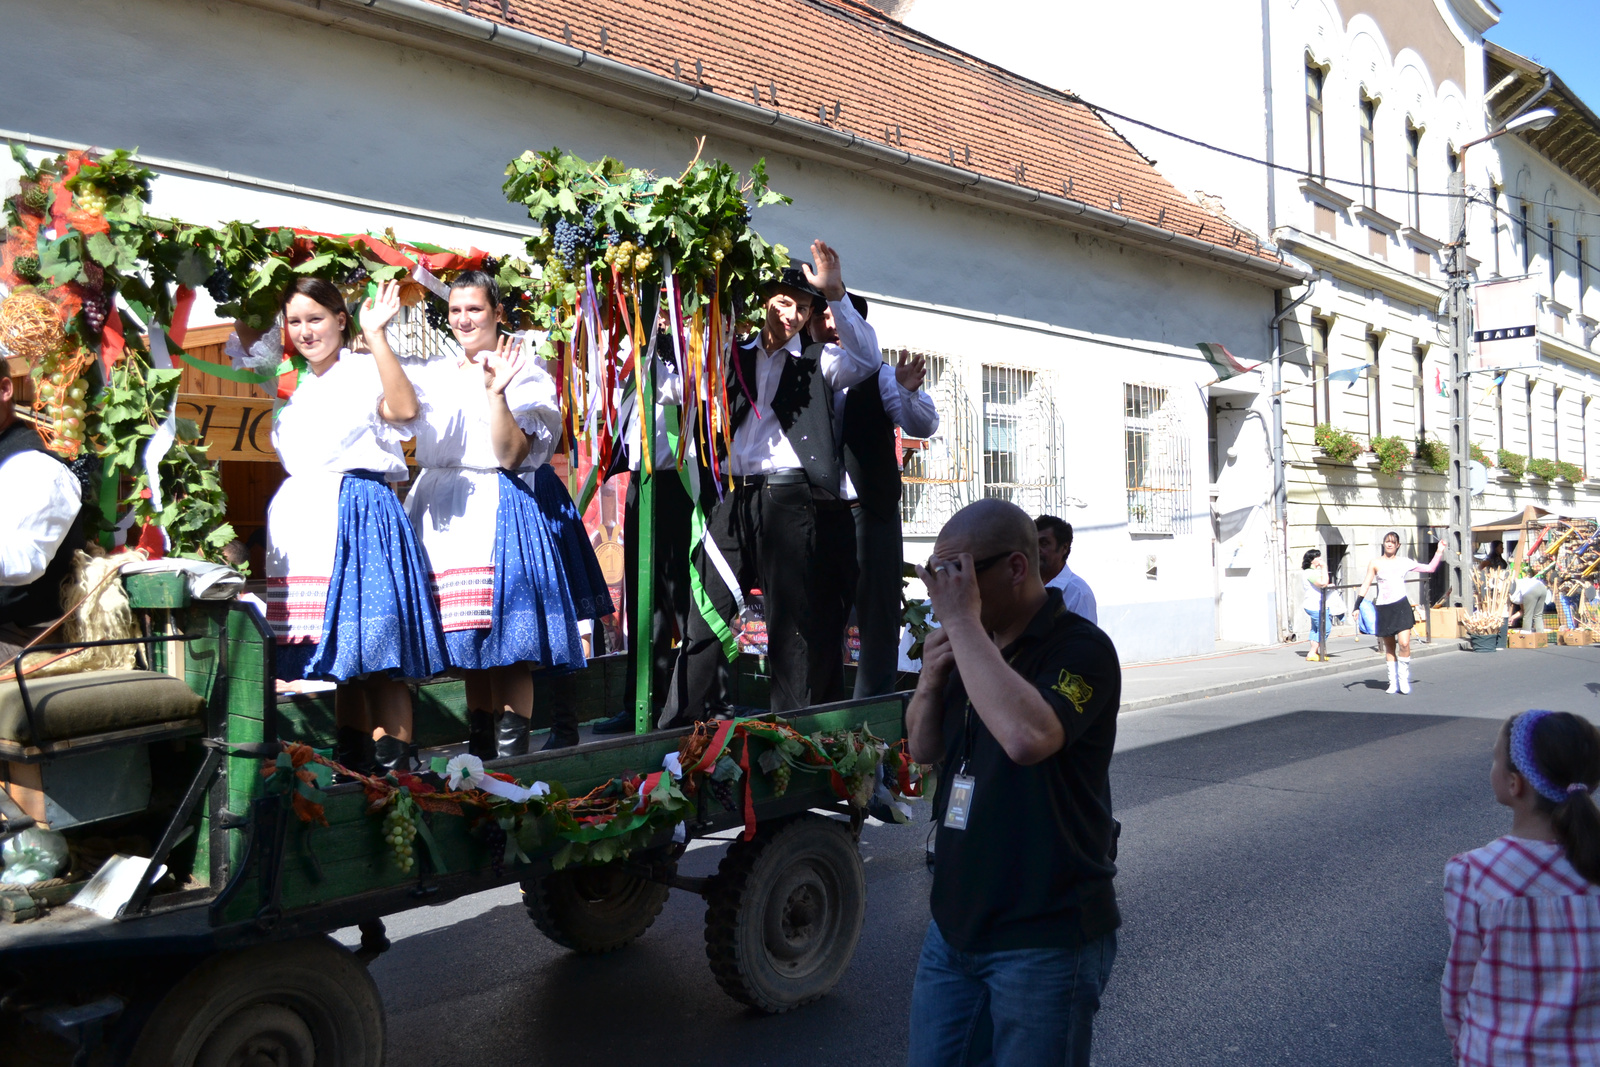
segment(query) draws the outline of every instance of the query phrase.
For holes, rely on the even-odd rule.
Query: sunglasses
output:
[[[981,573],[1013,555],[1015,550],[1000,553],[974,562],[973,569],[975,574]]]

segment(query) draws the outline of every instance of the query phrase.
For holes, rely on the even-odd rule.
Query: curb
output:
[[[1326,663],[1315,666],[1304,666],[1280,673],[1252,679],[1224,683],[1179,693],[1159,695],[1122,703],[1117,712],[1122,714],[1233,693],[1258,690],[1284,684],[1331,675],[1367,670],[1384,661],[1378,656],[1370,656],[1344,663]],[[1462,650],[1458,641],[1442,639],[1432,645],[1413,648],[1411,658],[1424,658]]]

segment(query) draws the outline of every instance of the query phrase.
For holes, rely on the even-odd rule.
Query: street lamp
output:
[[[1458,151],[1457,165],[1449,180],[1451,231],[1449,274],[1449,314],[1451,326],[1451,382],[1450,521],[1447,546],[1452,606],[1473,607],[1471,572],[1473,553],[1470,492],[1468,475],[1471,443],[1467,353],[1471,337],[1467,292],[1469,283],[1466,255],[1466,149],[1508,133],[1546,129],[1559,115],[1553,108],[1539,108],[1516,115],[1495,132],[1463,144]]]

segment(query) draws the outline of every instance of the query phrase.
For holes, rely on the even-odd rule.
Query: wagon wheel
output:
[[[725,854],[708,897],[706,941],[713,974],[724,990],[735,999],[769,1013],[780,1013],[821,997],[833,987],[850,963],[864,921],[865,883],[863,866],[848,824],[822,816],[808,814],[762,827],[752,841],[736,841]]]
[[[384,1057],[385,1023],[381,998],[368,972],[352,954],[325,937],[316,936],[222,953],[207,959],[178,982],[159,1003],[141,1031],[129,1061],[132,1067],[249,1067],[270,1064],[276,1067],[380,1067]]]
[[[670,892],[668,886],[639,877],[619,861],[597,866],[571,867],[522,883],[524,905],[539,930],[557,944],[584,954],[598,954],[617,950],[637,939],[655,922]],[[664,871],[668,877],[677,870],[674,860]]]

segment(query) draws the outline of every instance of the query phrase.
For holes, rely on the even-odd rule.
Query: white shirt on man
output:
[[[44,453],[30,450],[13,455],[0,466],[0,499],[10,503],[0,510],[0,586],[25,586],[41,578],[60,547],[82,507],[81,483],[63,463]]]
[[[1086,581],[1072,571],[1064,561],[1061,571],[1045,583],[1046,587],[1062,590],[1064,608],[1081,616],[1098,625],[1096,598]]]
[[[885,411],[893,422],[910,437],[927,438],[937,432],[940,422],[937,410],[930,396],[924,390],[908,390],[899,383],[893,366],[884,361],[877,369],[876,382]],[[834,423],[836,435],[842,438],[844,411],[849,389],[836,391],[834,403]],[[848,473],[841,465],[841,500],[856,500],[858,495]],[[854,388],[867,388],[865,381]]]
[[[771,407],[787,359],[801,356],[801,340],[798,334],[772,353],[765,351],[758,334],[754,341],[756,355],[755,382],[739,382],[737,367],[730,369],[729,391],[749,387],[752,391],[752,411],[734,431],[730,467],[733,476],[762,474],[802,466],[798,455],[786,437]],[[829,302],[840,342],[824,346],[819,366],[826,384],[835,391],[862,383],[883,363],[875,331],[856,311],[848,298]]]

